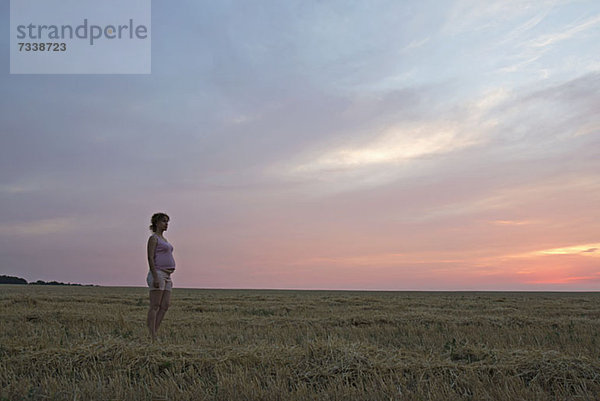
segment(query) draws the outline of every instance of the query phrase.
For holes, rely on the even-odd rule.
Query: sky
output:
[[[9,1],[1,1],[0,108],[1,145],[0,150],[0,274],[45,280],[117,286],[145,286],[148,230],[152,213],[165,212],[172,218],[166,236],[173,245],[177,269],[173,276],[174,287],[393,290],[599,291],[600,285],[600,3],[596,1],[426,1],[182,1],[174,8],[167,2],[152,2],[152,73],[148,75],[9,75]]]

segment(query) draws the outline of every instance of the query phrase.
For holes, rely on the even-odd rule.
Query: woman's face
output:
[[[162,230],[162,231],[166,231],[168,227],[169,218],[164,217],[160,219],[159,220],[157,224],[157,231]]]

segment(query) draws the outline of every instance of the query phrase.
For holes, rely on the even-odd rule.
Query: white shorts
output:
[[[148,272],[147,280],[147,284],[150,290],[154,290],[171,291],[172,287],[171,273],[166,271],[157,269],[156,271],[158,279],[159,284],[158,288],[154,287],[153,282],[154,284],[153,276],[151,271]]]

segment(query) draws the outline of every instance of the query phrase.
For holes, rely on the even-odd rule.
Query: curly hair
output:
[[[151,220],[151,224],[149,227],[150,230],[154,232],[156,232],[157,227],[157,223],[163,218],[166,217],[168,222],[170,219],[168,215],[164,213],[156,213],[152,216]]]

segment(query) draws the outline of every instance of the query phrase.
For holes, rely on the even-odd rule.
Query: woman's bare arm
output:
[[[159,288],[158,278],[155,265],[154,257],[157,244],[157,239],[153,234],[148,240],[147,249],[147,253],[149,268],[152,274],[154,283],[154,287]]]

